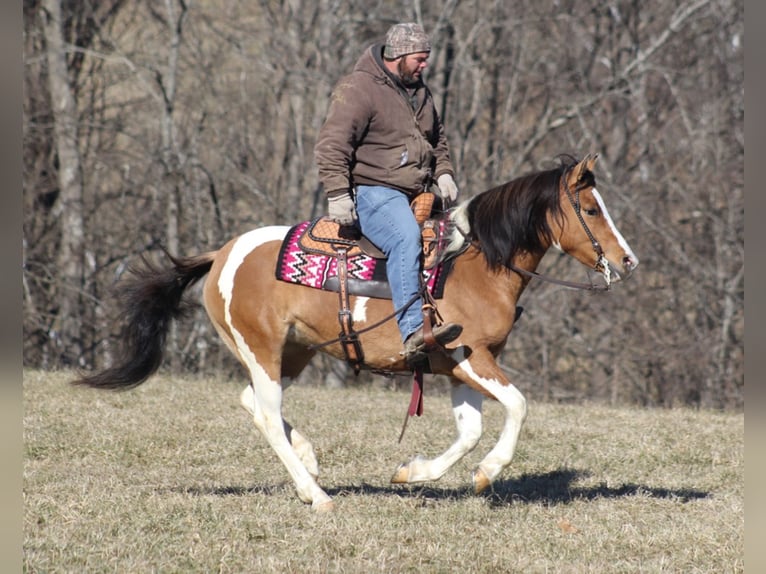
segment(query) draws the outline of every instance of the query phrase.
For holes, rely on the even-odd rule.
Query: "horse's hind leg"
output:
[[[295,485],[299,497],[303,502],[311,503],[313,508],[317,510],[332,510],[332,500],[319,486],[289,441],[286,426],[281,415],[282,387],[279,382],[271,379],[263,372],[255,375],[251,387],[253,420],[256,425],[287,469]],[[250,399],[246,390],[242,398]]]
[[[430,460],[418,457],[407,463],[400,465],[392,479],[392,483],[410,483],[437,480],[442,476],[459,460],[472,450],[477,444],[482,433],[482,410],[483,396],[478,392],[463,384],[453,385],[451,395],[452,407],[458,433],[457,440],[440,456]]]
[[[309,351],[304,347],[294,344],[286,343],[282,353],[282,390],[287,389],[297,378],[314,355],[315,351]],[[319,471],[317,459],[312,445],[306,438],[283,419],[284,432],[296,453],[314,479],[318,478]],[[256,414],[254,407],[254,396],[252,387],[250,385],[243,390],[240,399],[242,405],[254,418]],[[262,424],[259,420],[255,422],[257,426]]]
[[[313,447],[310,442],[287,422],[283,419],[284,432],[293,449],[312,477],[317,480],[319,472],[317,459]],[[242,405],[253,418],[257,427],[261,428],[263,424],[262,420],[255,421],[256,413],[254,398],[253,386],[249,385],[241,392],[240,401]],[[286,388],[287,384],[283,384],[283,388]]]
[[[286,389],[291,385],[315,354],[315,352],[309,351],[302,347],[286,344],[282,358],[282,388]],[[312,445],[308,440],[283,419],[284,432],[296,453],[311,475],[316,479],[319,473],[317,459]],[[260,429],[264,421],[255,420],[256,412],[254,405],[254,394],[252,385],[248,385],[242,392],[240,396],[240,403],[254,419],[256,426]],[[234,343],[225,332],[219,331],[225,342],[237,353]]]
[[[299,376],[316,352],[307,350],[304,346],[289,342],[284,347],[281,360],[282,370],[282,388],[287,389]],[[312,444],[286,421],[283,420],[286,435],[296,453],[312,476],[317,479],[319,472],[317,459]]]
[[[312,477],[317,481],[319,474],[318,462],[312,444],[286,421],[284,421],[285,430],[292,447]]]

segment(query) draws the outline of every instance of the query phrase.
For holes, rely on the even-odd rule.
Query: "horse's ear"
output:
[[[586,172],[592,172],[599,154],[588,154],[577,164],[572,168],[567,178],[568,186],[573,189],[582,179]]]
[[[581,163],[585,163],[585,169],[592,172],[599,155],[598,152],[594,154],[588,154]]]

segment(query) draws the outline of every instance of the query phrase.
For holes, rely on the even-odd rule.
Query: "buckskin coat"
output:
[[[422,81],[410,96],[402,84],[383,67],[381,43],[368,48],[359,59],[351,73],[340,80],[333,92],[326,120],[319,133],[315,147],[315,157],[319,172],[319,178],[327,193],[350,189],[356,185],[382,185],[398,189],[410,196],[416,195],[426,189],[434,179],[445,173],[454,174],[443,126],[435,106],[432,94]]]

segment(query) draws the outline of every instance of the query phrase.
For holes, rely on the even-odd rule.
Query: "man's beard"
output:
[[[397,68],[401,82],[407,87],[417,87],[422,82],[422,77],[416,77],[413,72],[409,72],[404,65],[404,57],[399,62]]]

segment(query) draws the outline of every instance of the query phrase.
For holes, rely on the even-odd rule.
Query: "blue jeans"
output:
[[[357,185],[356,203],[357,213],[362,233],[387,255],[387,275],[391,288],[394,309],[399,309],[418,293],[421,251],[420,230],[410,206],[409,199],[403,192],[388,187]],[[397,315],[397,322],[403,341],[411,334],[423,325],[423,320],[420,300],[416,299],[409,307]]]

